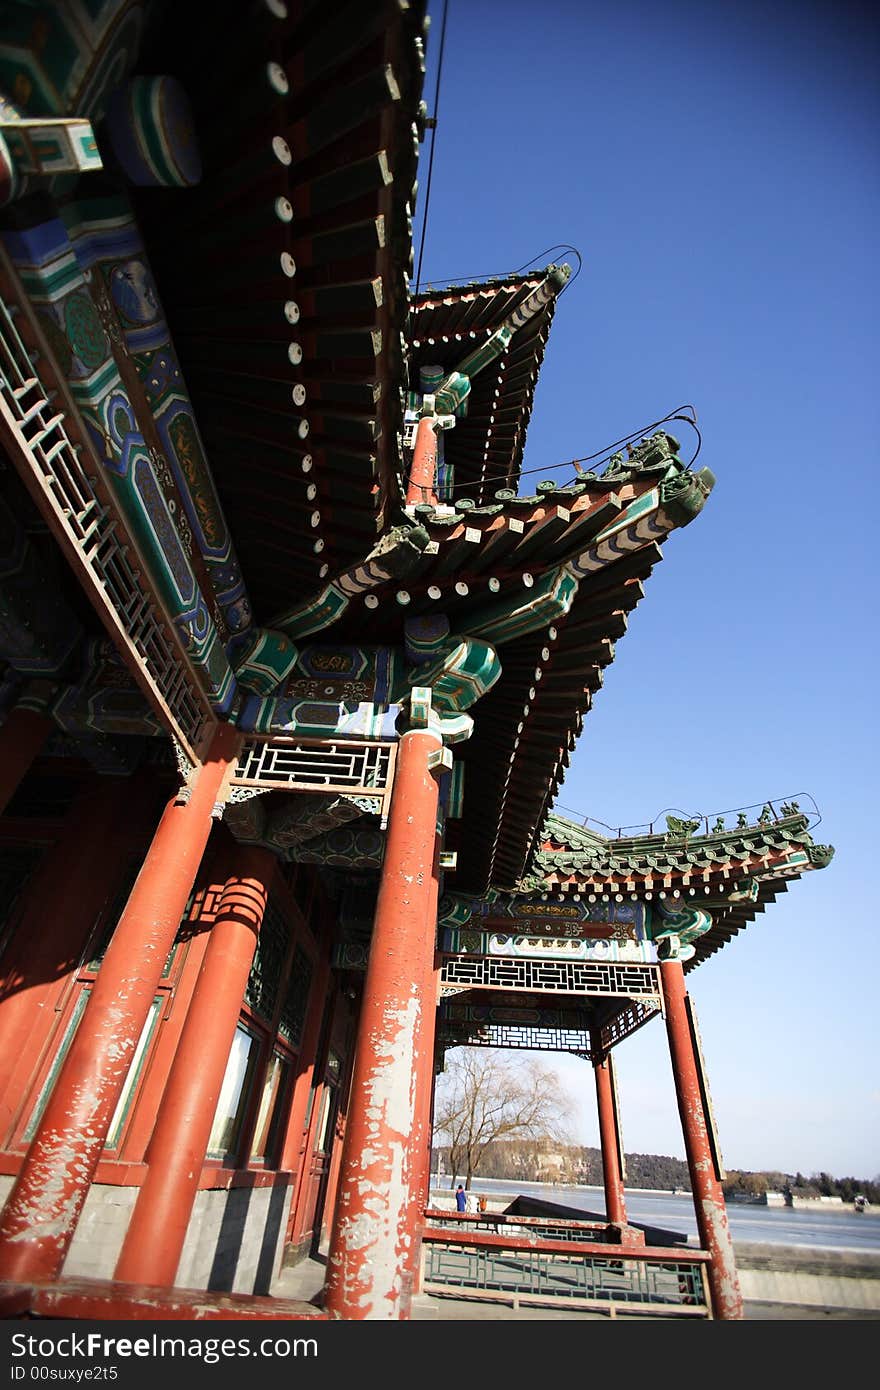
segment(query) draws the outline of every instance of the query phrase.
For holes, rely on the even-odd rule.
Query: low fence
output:
[[[620,1231],[628,1231],[636,1241],[642,1234],[629,1228],[614,1227],[603,1221],[550,1218],[542,1216],[522,1216],[503,1211],[488,1210],[477,1213],[461,1213],[438,1209],[428,1209],[425,1214],[426,1220],[432,1229],[447,1229],[487,1231],[518,1237],[531,1243],[547,1240],[610,1243],[620,1243]]]
[[[613,1315],[620,1312],[712,1317],[706,1270],[710,1257],[705,1251],[687,1251],[598,1242],[591,1231],[583,1239],[553,1239],[545,1232],[524,1235],[485,1229],[453,1229],[454,1224],[444,1212],[442,1225],[426,1225],[422,1246],[422,1291],[429,1294],[449,1294],[497,1301],[602,1311]],[[591,1227],[593,1223],[571,1223]]]

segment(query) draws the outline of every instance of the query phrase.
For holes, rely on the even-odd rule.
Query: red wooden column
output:
[[[425,982],[425,1020],[426,1028],[425,1045],[422,1050],[420,1082],[421,1096],[421,1108],[419,1120],[419,1135],[421,1158],[420,1191],[418,1210],[421,1219],[430,1196],[430,1167],[433,1120],[435,1075],[434,1070],[434,1045],[436,1030],[436,1016],[439,994],[440,966],[431,969]],[[436,902],[435,898],[433,927],[436,934]]]
[[[234,855],[234,872],[226,881],[160,1107],[147,1155],[149,1170],[137,1199],[115,1271],[116,1280],[173,1287],[207,1150],[210,1133],[265,910],[275,856],[269,850],[251,846]]]
[[[58,1276],[75,1232],[125,1078],[211,831],[213,809],[241,744],[234,727],[219,725],[205,760],[191,778],[191,787],[168,802],[144,863],[109,946],[89,1001],[33,1140],[0,1217],[0,1266],[6,1279],[23,1281]]]
[[[138,795],[138,780],[96,776],[75,800],[65,820],[60,839],[42,860],[29,891],[22,917],[3,954],[3,997],[0,1001],[0,1141],[6,1139],[32,1084],[35,1053],[44,1045],[59,1015],[55,1012],[91,934],[129,848],[125,835],[132,806]]]
[[[423,1131],[429,1105],[422,1093],[432,1064],[434,999],[425,986],[433,971],[437,880],[433,873],[439,789],[432,771],[435,756],[442,752],[442,740],[432,728],[415,728],[401,735],[383,867],[357,1037],[355,1063],[325,1291],[325,1306],[332,1316],[352,1320],[408,1318],[420,1242],[418,1210],[424,1162]]]
[[[32,708],[18,706],[12,709],[0,729],[0,814],[3,813],[54,727],[53,721],[44,713]]]
[[[436,505],[438,500],[435,487],[437,456],[437,443],[434,420],[430,417],[423,417],[418,423],[409,481],[406,494],[406,505],[410,506],[425,503]]]
[[[723,1195],[716,1173],[687,1007],[683,970],[679,959],[662,961],[661,972],[672,1066],[684,1137],[697,1221],[701,1244],[712,1255],[708,1273],[715,1318],[722,1319],[743,1318],[743,1305]]]
[[[596,1087],[606,1211],[606,1217],[609,1223],[626,1226],[627,1222],[620,1157],[621,1150],[619,1125],[612,1067],[613,1063],[610,1052],[602,1052],[598,1036],[594,1033],[591,1039],[594,1057],[598,1059],[593,1064]]]
[[[440,987],[441,961],[436,950],[437,915],[442,876],[440,857],[444,826],[444,814],[440,808],[435,835],[431,891],[425,896],[428,915],[426,928],[433,949],[424,961],[423,994],[425,1002],[424,1019],[425,1033],[420,1062],[419,1093],[420,1102],[414,1138],[417,1153],[421,1154],[421,1168],[417,1189],[414,1193],[414,1216],[420,1235],[424,1224],[424,1211],[428,1204],[430,1192],[430,1167],[433,1121],[435,1042],[437,1011]],[[416,1283],[413,1290],[418,1292],[419,1260],[415,1267]]]
[[[419,1092],[418,1109],[413,1134],[413,1147],[419,1170],[413,1188],[412,1224],[417,1234],[416,1246],[420,1247],[425,1222],[424,1214],[430,1200],[430,1173],[434,1099],[434,1071],[437,1006],[439,997],[440,963],[434,959],[423,983],[424,997],[424,1028],[420,1062],[420,1071],[417,1083]],[[413,1293],[419,1293],[421,1288],[421,1262],[419,1249],[413,1264]],[[430,929],[433,942],[436,938],[436,922],[439,893],[435,891],[432,899]]]

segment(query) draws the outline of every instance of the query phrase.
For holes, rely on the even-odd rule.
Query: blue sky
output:
[[[837,847],[830,868],[805,877],[723,951],[690,975],[726,1165],[872,1177],[880,1173],[880,1091],[875,960],[877,585],[871,510],[878,460],[878,242],[880,198],[880,37],[865,8],[842,0],[833,5],[569,0],[450,0],[421,283],[516,269],[558,242],[578,248],[584,268],[560,301],[537,391],[524,462],[542,477],[569,477],[564,461],[593,452],[685,403],[693,403],[717,487],[696,523],[671,537],[594,703],[557,804],[616,826],[648,822],[664,807],[707,813],[809,792],[823,815],[813,838]],[[616,1050],[626,1149],[684,1155],[663,1027],[657,1020]],[[592,1076],[583,1061],[553,1063],[579,1104],[578,1139],[597,1142]],[[432,113],[443,5],[434,3],[426,95]],[[421,159],[416,255],[423,221],[429,145]],[[688,458],[693,435],[682,424],[679,435]]]

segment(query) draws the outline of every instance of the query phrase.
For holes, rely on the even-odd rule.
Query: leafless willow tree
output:
[[[564,1143],[569,1135],[571,1105],[556,1074],[534,1060],[512,1060],[486,1049],[461,1048],[451,1053],[437,1084],[434,1125],[435,1137],[449,1145],[453,1187],[459,1174],[465,1176],[465,1188],[469,1188],[489,1145],[499,1140],[529,1138]]]

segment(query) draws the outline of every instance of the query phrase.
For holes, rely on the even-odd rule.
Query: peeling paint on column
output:
[[[437,881],[433,873],[437,811],[437,786],[426,761],[441,742],[435,734],[405,733],[401,742],[371,954],[365,985],[345,1143],[328,1268],[326,1304],[330,1317],[393,1320],[407,1318],[419,1251],[423,1153],[424,1056],[433,1054],[433,1008],[426,1010],[427,984],[433,969]]]
[[[694,1198],[694,1206],[701,1243],[712,1258],[707,1270],[715,1318],[732,1320],[743,1318],[743,1305],[722,1190],[716,1174],[685,1001],[686,997],[682,968],[678,961],[667,961],[660,964],[666,1007],[666,1020],[674,1078]]]
[[[410,1246],[410,1235],[399,1227],[398,1215],[409,1201],[409,1148],[415,1113],[415,1095],[413,1081],[414,1041],[421,1010],[419,999],[412,997],[399,1007],[386,1007],[382,1014],[382,1030],[373,1029],[369,1036],[373,1060],[363,1085],[366,1099],[364,1110],[368,1139],[354,1159],[360,1175],[354,1181],[362,1209],[352,1216],[341,1215],[338,1231],[350,1257],[357,1252],[369,1260],[372,1272],[386,1271],[390,1276],[390,1287],[383,1300],[376,1302],[364,1276],[364,1264],[350,1260],[344,1271],[339,1256],[333,1262],[343,1278],[346,1301],[360,1307],[368,1316],[398,1318],[397,1301],[402,1290],[399,1268],[401,1254]],[[409,1077],[409,1084],[401,1085],[401,1071]]]

